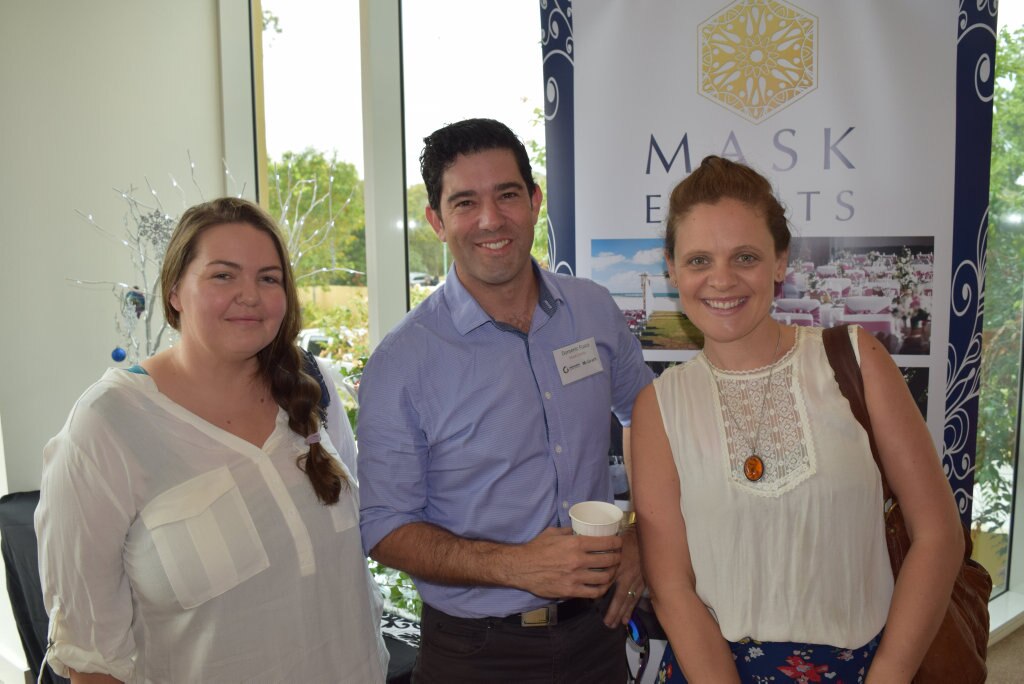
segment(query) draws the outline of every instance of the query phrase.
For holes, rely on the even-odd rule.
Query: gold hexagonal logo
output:
[[[817,17],[782,0],[738,0],[699,25],[700,65],[699,92],[704,96],[756,124],[763,121],[815,89],[817,82]]]

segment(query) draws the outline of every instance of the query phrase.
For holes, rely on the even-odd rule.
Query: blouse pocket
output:
[[[174,593],[182,608],[190,609],[240,584],[268,567],[269,561],[248,509],[229,469],[222,467],[180,484],[154,498],[141,512],[142,521],[152,536],[154,545]]]
[[[358,524],[359,515],[356,485],[350,481],[347,485],[343,484],[338,502],[329,507],[335,532],[342,532]]]

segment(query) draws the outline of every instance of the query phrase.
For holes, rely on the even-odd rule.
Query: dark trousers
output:
[[[622,684],[626,681],[625,632],[620,624],[611,630],[603,625],[605,602],[599,602],[592,610],[552,626],[525,627],[497,618],[468,619],[451,616],[423,604],[420,648],[412,678],[413,684],[444,684],[488,682],[591,684]]]

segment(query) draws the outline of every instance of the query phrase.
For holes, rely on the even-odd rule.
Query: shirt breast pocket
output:
[[[330,511],[335,532],[342,532],[355,526],[359,519],[359,508],[356,485],[350,481],[347,485],[343,483],[338,502],[328,507]]]
[[[228,467],[222,467],[179,484],[154,498],[141,512],[142,521],[151,535],[161,563],[176,597],[183,609],[190,609],[235,587],[268,567],[269,560],[252,518]]]

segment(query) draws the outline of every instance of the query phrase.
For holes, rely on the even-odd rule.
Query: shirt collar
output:
[[[450,269],[443,286],[443,294],[456,328],[460,335],[464,335],[478,327],[493,320],[466,289],[457,276],[454,263]],[[549,272],[540,268],[536,261],[531,259],[532,268],[538,283],[538,304],[549,318],[553,316],[563,298],[555,277]]]

